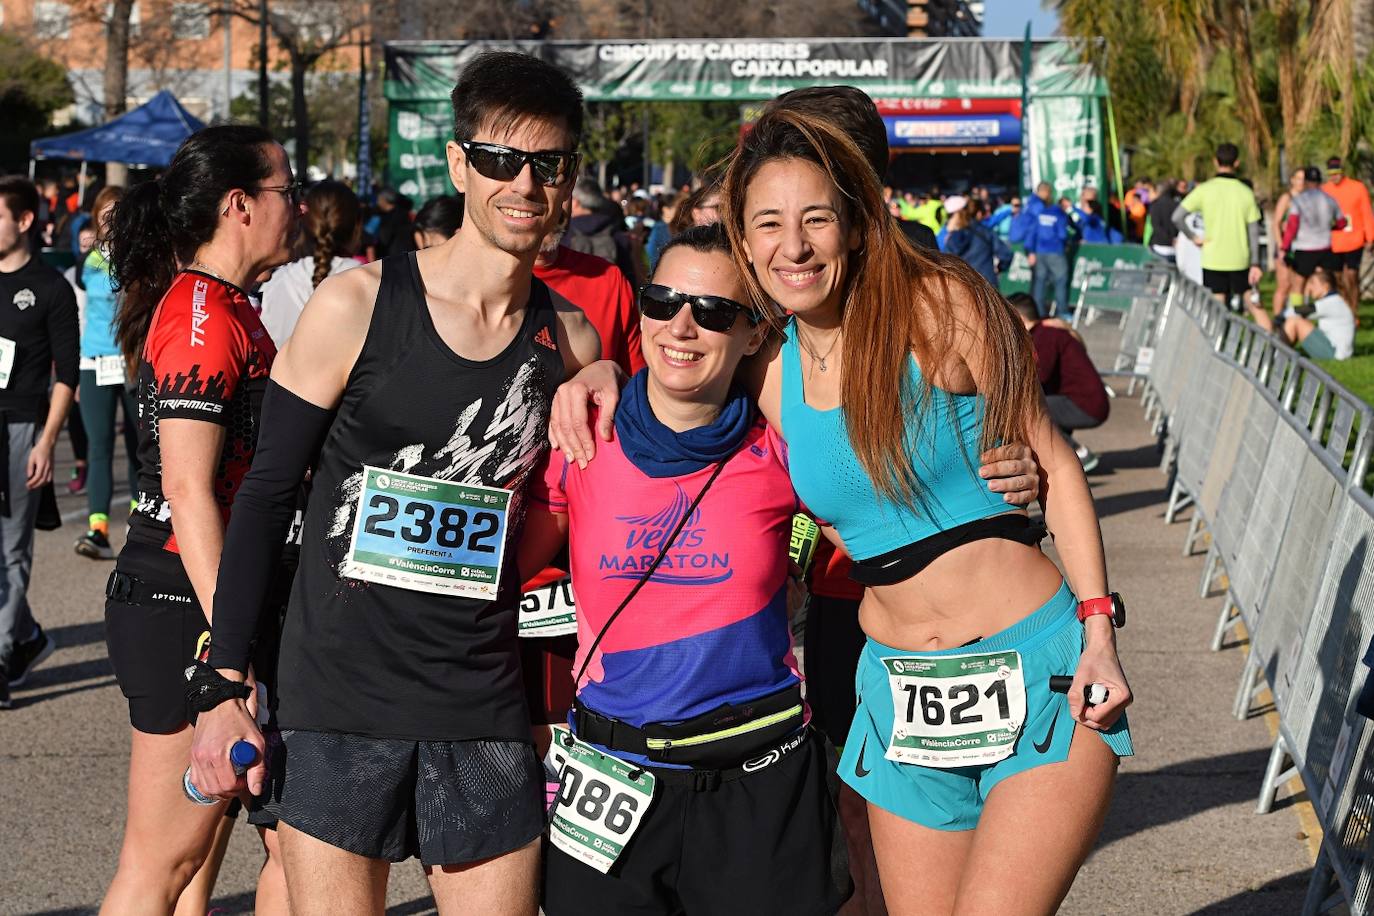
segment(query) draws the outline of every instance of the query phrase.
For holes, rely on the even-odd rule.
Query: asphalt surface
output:
[[[1271,738],[1263,716],[1237,723],[1228,713],[1244,657],[1234,646],[1216,655],[1206,648],[1220,600],[1196,595],[1203,556],[1181,557],[1184,521],[1167,528],[1162,522],[1166,484],[1137,399],[1115,399],[1109,422],[1079,438],[1102,457],[1091,479],[1107,545],[1112,585],[1127,598],[1131,621],[1121,635],[1121,654],[1138,700],[1130,713],[1137,756],[1124,761],[1105,831],[1061,911],[1070,914],[1225,914],[1298,912],[1312,862],[1300,815],[1304,796],[1286,790],[1272,815],[1252,813]],[[104,645],[103,586],[111,565],[75,556],[71,545],[84,528],[84,497],[68,497],[63,486],[62,509],[73,519],[60,531],[38,533],[31,599],[36,614],[61,647],[15,696],[16,708],[0,714],[0,862],[0,913],[80,914],[95,911],[114,871],[122,832],[129,742],[126,707],[112,676]],[[242,823],[234,834],[218,884],[215,904],[227,913],[252,912],[254,881],[262,857],[253,831]],[[423,875],[414,861],[394,868],[388,900],[393,914],[432,912]],[[115,510],[113,540],[123,543],[123,513]]]

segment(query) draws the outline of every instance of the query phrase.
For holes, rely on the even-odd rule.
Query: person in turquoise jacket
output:
[[[115,338],[114,322],[118,297],[112,281],[104,242],[106,221],[116,201],[122,197],[123,188],[107,187],[98,194],[93,209],[93,221],[97,228],[97,244],[87,256],[78,275],[86,293],[85,321],[80,340],[80,367],[79,396],[82,420],[89,440],[87,490],[89,519],[87,532],[75,542],[76,553],[94,559],[114,559],[109,540],[109,514],[113,493],[113,468],[116,413],[123,404],[123,430],[128,461],[128,476],[131,501],[137,499],[137,421],[132,395],[126,384],[126,366]]]

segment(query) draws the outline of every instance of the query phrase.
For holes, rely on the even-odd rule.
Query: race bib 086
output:
[[[892,737],[885,757],[896,762],[943,768],[990,764],[1010,756],[1026,717],[1026,697],[1020,653],[1007,652],[931,657],[884,657],[895,713]]]
[[[511,491],[365,467],[363,485],[357,503],[350,547],[342,569],[344,576],[412,590],[491,600],[497,597],[505,548],[507,520]]]
[[[601,752],[573,736],[567,728],[555,726],[547,762],[559,773],[559,789],[551,812],[549,835],[553,845],[603,873],[608,873],[642,822],[652,803],[656,779],[651,773]]]

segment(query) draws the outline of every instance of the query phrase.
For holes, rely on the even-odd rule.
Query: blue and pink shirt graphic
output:
[[[800,683],[786,612],[787,551],[792,515],[801,510],[788,477],[785,444],[761,422],[751,429],[673,542],[660,565],[602,639],[577,689],[580,702],[595,712],[635,725],[682,722],[728,703],[745,703]],[[570,569],[577,599],[579,649],[573,672],[579,670],[597,633],[645,572],[712,473],[714,466],[681,476],[653,478],[638,469],[615,442],[599,444],[596,458],[583,470],[552,452],[541,480],[535,479],[530,498],[568,516]],[[636,755],[616,754],[634,762]]]

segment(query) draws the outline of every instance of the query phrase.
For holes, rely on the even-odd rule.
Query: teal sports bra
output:
[[[810,511],[836,528],[852,558],[858,562],[880,557],[955,528],[1015,511],[977,475],[985,401],[981,395],[961,395],[934,388],[920,423],[913,417],[906,435],[919,485],[916,510],[881,496],[855,455],[848,437],[843,407],[822,411],[806,405],[795,319],[789,321],[782,350],[783,366],[781,408],[782,432],[788,447],[790,475],[795,489]],[[908,383],[918,387],[922,378],[915,357],[910,358]],[[1015,516],[1016,524],[1023,527],[1024,514]],[[977,536],[1006,536],[996,532]]]

